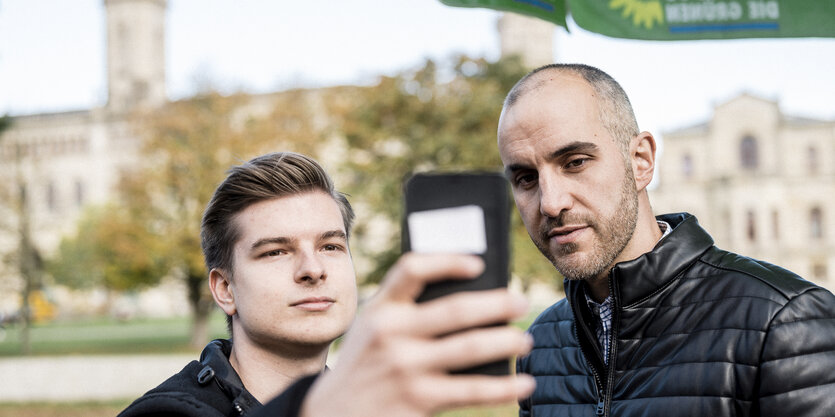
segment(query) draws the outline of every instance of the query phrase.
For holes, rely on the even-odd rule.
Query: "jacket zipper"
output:
[[[595,388],[598,395],[598,402],[596,412],[596,416],[603,416],[605,412],[605,399],[602,387],[602,380],[594,367],[589,360],[589,357],[587,353],[584,349],[579,337],[578,327],[580,324],[574,326],[574,335],[577,340],[581,352],[592,373],[595,385]]]
[[[604,365],[607,371],[607,383],[605,393],[599,376],[594,367],[589,361],[588,357],[583,349],[582,344],[580,344],[580,349],[584,356],[592,372],[595,381],[598,398],[595,414],[600,417],[606,416],[607,402],[608,393],[611,392],[614,379],[613,371],[614,367],[614,359],[616,356],[616,345],[615,341],[617,333],[617,326],[619,317],[618,310],[619,306],[614,291],[614,271],[612,271],[609,280],[609,292],[612,297],[612,313],[611,332],[608,344],[609,344],[607,359]],[[578,333],[575,326],[575,337],[579,341]]]
[[[597,416],[604,416],[605,412],[605,399],[604,399],[602,391],[598,391],[599,400],[597,404],[596,413]]]
[[[616,339],[618,330],[619,318],[619,300],[615,293],[614,288],[615,271],[612,270],[609,280],[609,291],[612,298],[612,315],[611,319],[608,355],[605,366],[607,378],[606,391],[600,398],[597,408],[597,416],[606,416],[606,400],[610,395],[614,381],[614,364],[616,356]]]

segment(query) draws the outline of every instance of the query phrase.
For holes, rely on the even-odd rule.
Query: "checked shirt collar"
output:
[[[586,301],[595,318],[595,326],[596,336],[603,355],[604,364],[608,365],[608,361],[611,337],[612,301],[612,296],[610,295],[601,303],[594,302],[586,293]],[[658,220],[658,224],[663,232],[661,239],[671,233],[672,229],[667,222]]]

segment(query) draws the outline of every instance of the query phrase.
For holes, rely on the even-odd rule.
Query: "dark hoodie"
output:
[[[200,417],[224,417],[241,416],[262,417],[266,416],[283,417],[294,417],[298,415],[301,403],[307,391],[315,380],[317,375],[301,378],[276,398],[272,400],[264,407],[246,389],[229,361],[232,345],[231,340],[217,339],[209,343],[202,352],[199,361],[193,361],[179,372],[135,401],[120,413],[118,417],[157,416]]]

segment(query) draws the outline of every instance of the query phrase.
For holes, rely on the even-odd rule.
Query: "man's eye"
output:
[[[323,247],[323,249],[326,251],[338,251],[342,250],[342,246],[334,244],[328,244]]]
[[[525,187],[532,185],[536,180],[537,178],[536,174],[531,173],[529,174],[524,174],[517,176],[515,181],[518,186]]]
[[[571,160],[566,164],[566,168],[570,169],[574,168],[578,168],[584,165],[589,159],[590,158],[576,158]]]
[[[274,250],[268,251],[262,254],[262,257],[272,257],[279,256],[285,253],[283,250],[278,249]]]

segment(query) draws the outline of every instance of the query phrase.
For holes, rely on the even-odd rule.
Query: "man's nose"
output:
[[[539,181],[540,205],[540,212],[544,217],[557,218],[563,211],[571,209],[573,204],[573,197],[565,180],[561,181],[556,174],[540,174]]]
[[[297,283],[311,284],[315,284],[326,279],[327,275],[326,270],[316,251],[312,250],[308,251],[301,251],[298,260],[298,264],[294,278]]]

